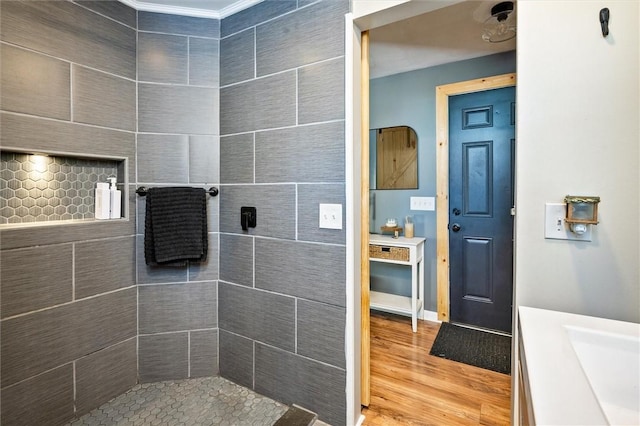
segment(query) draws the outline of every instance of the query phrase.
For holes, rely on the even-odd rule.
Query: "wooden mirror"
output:
[[[371,189],[418,189],[418,180],[417,133],[409,126],[397,126],[384,128],[370,130],[371,139],[370,144],[371,148],[370,169],[372,176],[370,183]]]

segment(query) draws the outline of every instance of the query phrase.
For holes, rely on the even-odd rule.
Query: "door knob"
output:
[[[454,223],[451,227],[451,228],[453,232],[457,232],[460,231],[461,227],[458,223]]]

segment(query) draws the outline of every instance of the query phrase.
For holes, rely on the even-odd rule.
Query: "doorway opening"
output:
[[[368,50],[370,40],[369,31],[362,32],[358,27],[359,41],[357,53],[362,53],[359,80],[357,87],[360,91],[361,110],[359,116],[361,136],[358,148],[361,153],[361,161],[355,167],[361,172],[360,199],[360,241],[357,242],[360,249],[360,318],[361,322],[360,333],[360,393],[362,405],[368,405],[370,396],[370,348],[369,333],[370,329],[369,292],[370,273],[368,256],[369,232],[369,162],[366,156],[369,151],[368,133],[370,129],[369,122],[369,67],[371,59]],[[434,148],[438,179],[431,179],[431,184],[435,186],[436,204],[435,221],[430,218],[430,223],[433,228],[429,237],[431,246],[437,252],[430,254],[433,263],[429,266],[432,274],[437,276],[428,278],[437,288],[431,298],[430,311],[442,321],[450,321],[448,268],[449,267],[448,238],[442,239],[439,234],[443,223],[445,231],[448,223],[448,217],[443,221],[439,219],[441,215],[440,211],[444,206],[444,212],[448,213],[448,184],[441,185],[440,159],[448,160],[448,150],[443,149],[442,141],[448,142],[448,135],[442,132],[441,127],[442,120],[437,120],[436,137],[435,144],[429,139],[430,150]],[[448,109],[448,97],[456,94],[488,89],[496,79],[478,79],[481,83],[479,90],[473,87],[475,80],[471,80],[471,86],[465,87],[465,83],[457,83],[442,88],[449,89],[436,94],[436,98],[443,96],[445,101],[444,107]],[[363,21],[365,28],[375,29],[382,24]],[[441,111],[442,104],[438,102],[436,106],[436,118]],[[440,16],[439,13],[423,10],[435,18]],[[515,75],[509,81],[506,85],[515,85]],[[498,72],[513,70],[515,68],[502,68]],[[435,194],[432,187],[425,195]],[[448,172],[448,165],[444,165],[444,171]],[[433,123],[428,131],[433,132]],[[441,203],[443,195],[446,204]],[[415,36],[414,32],[404,31]],[[442,254],[443,246],[447,252]],[[389,127],[397,123],[388,123]],[[386,61],[387,65],[394,61]],[[404,30],[409,25],[407,21]],[[434,164],[430,165],[432,172]],[[474,77],[473,74],[464,76]],[[448,119],[443,121],[448,124]],[[437,220],[437,226],[433,226]],[[443,274],[446,279],[442,279]]]

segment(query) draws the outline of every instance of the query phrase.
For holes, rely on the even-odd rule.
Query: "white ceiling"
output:
[[[264,0],[119,0],[122,2],[138,10],[162,13],[209,18],[220,19],[247,8]]]
[[[421,15],[370,30],[370,77],[374,78],[493,54],[516,49],[516,38],[502,43],[488,43],[481,40],[483,22],[490,16],[490,9],[501,0],[488,1],[468,0]],[[137,9],[164,13],[215,18],[223,18],[258,3],[263,0],[120,0]]]
[[[493,1],[465,1],[421,15],[370,30],[370,76],[373,78],[479,57],[516,49],[516,38],[500,43],[489,43],[482,40],[481,36],[484,21],[490,16],[490,8],[501,0]]]

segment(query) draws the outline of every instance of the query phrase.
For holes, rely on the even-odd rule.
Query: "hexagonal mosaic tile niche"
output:
[[[94,203],[96,183],[106,182],[109,176],[118,176],[119,160],[90,159],[56,156],[47,156],[8,152],[1,152],[0,157],[0,224],[10,224],[94,218]]]

